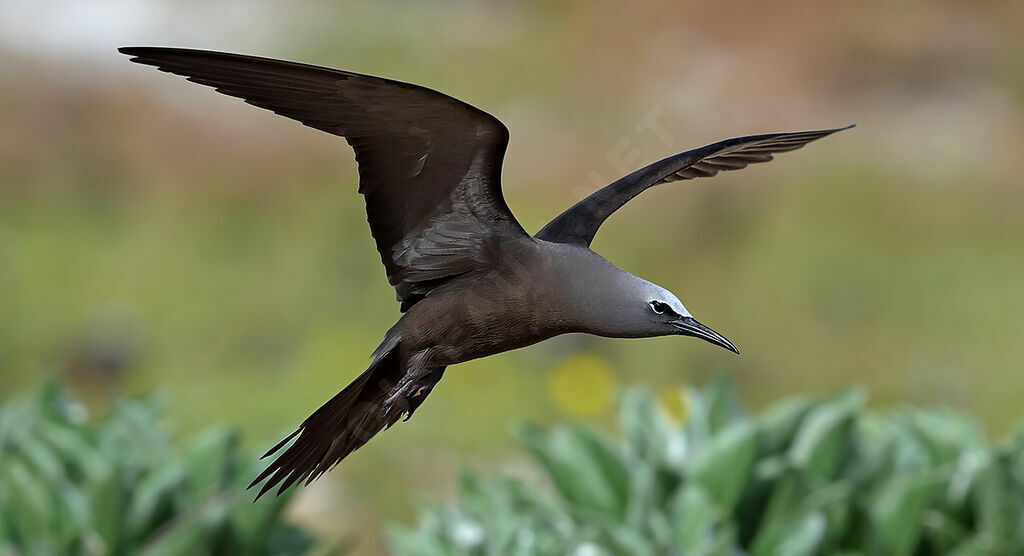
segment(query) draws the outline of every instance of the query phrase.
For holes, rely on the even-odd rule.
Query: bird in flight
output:
[[[702,177],[771,160],[774,154],[789,151],[846,128],[757,135],[729,139],[662,159],[615,181],[578,202],[531,236],[516,220],[501,192],[501,167],[510,132],[498,119],[464,102],[421,86],[347,71],[252,56],[179,48],[125,47],[118,50],[140,64],[151,65],[333,135],[344,137],[354,150],[359,176],[358,192],[364,195],[370,230],[403,315],[386,333],[365,372],[303,421],[299,427],[262,457],[281,453],[249,486],[264,482],[256,499],[279,484],[278,495],[296,482],[310,483],[404,415],[407,420],[431,392],[447,366],[530,345],[566,332],[621,338],[679,335],[695,337],[738,353],[731,341],[693,318],[678,298],[666,289],[620,269],[589,248],[601,224],[615,211],[644,190],[659,184]]]

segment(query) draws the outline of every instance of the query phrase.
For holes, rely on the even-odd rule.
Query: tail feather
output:
[[[403,412],[397,408],[385,408],[384,402],[405,374],[399,362],[397,349],[393,348],[375,360],[373,364],[349,385],[309,416],[298,428],[261,457],[266,458],[276,453],[295,437],[295,442],[276,458],[247,488],[251,488],[266,480],[256,497],[257,500],[279,483],[278,495],[294,483],[304,481],[307,485],[364,444],[377,433],[395,423]]]

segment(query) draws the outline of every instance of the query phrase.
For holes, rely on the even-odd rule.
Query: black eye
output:
[[[671,307],[667,304],[660,301],[655,300],[650,302],[650,306],[655,313],[660,314],[671,313]]]

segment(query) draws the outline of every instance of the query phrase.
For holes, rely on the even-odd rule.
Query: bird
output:
[[[247,487],[263,484],[255,499],[277,486],[279,495],[295,483],[309,485],[381,431],[411,417],[451,365],[531,345],[564,333],[584,333],[613,339],[679,335],[697,338],[739,354],[733,342],[694,318],[674,293],[621,269],[590,249],[601,223],[631,199],[653,186],[741,169],[850,127],[736,137],[670,156],[632,172],[583,198],[531,236],[516,219],[502,195],[501,171],[510,131],[495,117],[458,99],[422,86],[359,73],[261,57],[193,49],[156,47],[124,47],[117,49],[136,63],[152,66],[346,140],[354,151],[358,174],[358,192],[364,197],[369,227],[390,284],[394,287],[401,315],[372,354],[368,368],[262,456],[278,455]]]

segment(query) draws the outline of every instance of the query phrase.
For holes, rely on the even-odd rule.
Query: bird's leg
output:
[[[442,377],[446,367],[431,367],[426,375],[411,384],[411,387],[406,395],[408,406],[406,417],[403,421],[409,420],[415,411],[422,403],[435,385]]]
[[[406,413],[405,420],[408,420],[430,392],[435,384],[440,380],[446,367],[421,367],[413,365],[393,388],[384,402],[384,411],[389,414],[396,409],[400,413]]]

